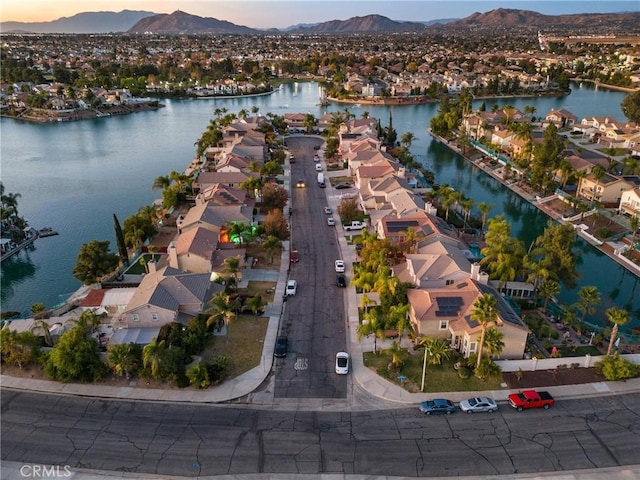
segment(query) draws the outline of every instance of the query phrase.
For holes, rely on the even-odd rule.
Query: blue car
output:
[[[420,411],[426,415],[441,414],[446,414],[448,415],[454,413],[456,409],[455,405],[450,400],[444,399],[435,399],[422,402],[419,406]]]

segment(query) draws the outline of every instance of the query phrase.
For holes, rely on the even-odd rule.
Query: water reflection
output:
[[[17,254],[15,254],[2,262],[2,268],[0,271],[0,281],[2,288],[0,291],[0,301],[4,306],[13,296],[15,287],[21,284],[26,280],[35,276],[37,269],[35,264],[33,263],[29,254],[37,248],[33,245],[30,245]]]

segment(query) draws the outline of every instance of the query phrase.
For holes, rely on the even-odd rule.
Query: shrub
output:
[[[190,384],[197,388],[202,389],[208,388],[211,384],[211,381],[209,377],[209,373],[206,365],[202,364],[198,364],[191,367],[187,370],[186,375],[188,377]]]
[[[614,381],[637,377],[640,371],[640,366],[617,355],[613,356],[607,357],[603,360],[595,365],[596,371],[604,376],[607,380]]]

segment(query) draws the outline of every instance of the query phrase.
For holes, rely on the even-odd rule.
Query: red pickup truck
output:
[[[527,390],[518,393],[510,394],[508,398],[510,405],[518,411],[531,408],[542,408],[547,409],[554,405],[555,401],[549,393],[545,391]]]

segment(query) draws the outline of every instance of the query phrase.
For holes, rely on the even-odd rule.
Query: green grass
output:
[[[230,362],[225,378],[234,378],[246,372],[260,364],[264,341],[269,319],[265,317],[256,317],[252,315],[241,315],[230,323],[228,336],[213,336],[202,355],[204,362],[211,362],[220,355],[226,356]]]
[[[563,357],[578,357],[585,356],[588,352],[588,354],[593,356],[597,356],[602,354],[596,346],[592,345],[587,345],[585,346],[567,346],[559,347],[558,350],[562,358]]]
[[[152,258],[151,254],[144,254],[133,264],[126,270],[126,274],[139,275],[146,273],[146,265],[142,265],[139,260],[144,259],[145,262],[147,262]],[[163,256],[160,254],[156,254],[152,257],[157,261]]]
[[[371,352],[364,353],[364,365],[374,370],[381,376],[413,393],[420,391],[422,376],[423,357],[421,353],[411,354],[406,350],[402,351],[400,356],[404,362],[399,371],[389,371],[388,366],[391,361],[391,356],[388,350],[382,350],[376,355]],[[502,378],[477,379],[472,373],[467,379],[460,378],[453,366],[456,360],[451,359],[440,365],[427,365],[424,392],[433,392],[474,391],[497,390],[501,389]],[[403,376],[407,379],[403,381],[398,380],[397,376]]]

